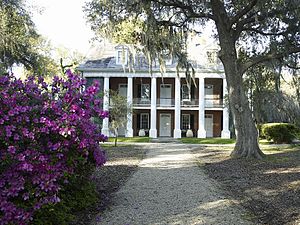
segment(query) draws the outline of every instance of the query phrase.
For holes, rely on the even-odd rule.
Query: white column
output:
[[[180,90],[180,85],[181,85],[180,81],[180,77],[176,77],[175,80],[175,119],[174,134],[174,138],[181,138],[180,120],[181,114],[181,107]]]
[[[133,79],[132,77],[128,77],[127,84],[127,103],[130,107],[132,106],[133,94]],[[129,112],[127,114],[127,122],[126,137],[133,137],[132,120],[132,114],[133,113]]]
[[[109,77],[104,77],[104,89],[103,106],[103,110],[109,111]],[[101,131],[103,135],[109,136],[109,118],[104,118],[106,119],[103,119],[102,129]]]
[[[156,87],[157,81],[155,77],[152,77],[151,80],[151,110],[150,121],[151,119],[150,126],[149,137],[153,138],[157,138],[157,130],[156,126],[157,116],[156,104],[157,92],[156,94],[157,89]]]
[[[230,138],[229,123],[229,116],[228,109],[229,108],[225,107],[223,109],[223,129],[221,133],[221,138]],[[224,100],[224,96],[228,93],[227,90],[227,83],[225,77],[223,80],[223,98]]]
[[[199,108],[198,115],[199,113],[198,124],[198,138],[206,138],[205,123],[205,90],[204,79],[205,78],[201,77],[199,79],[199,86],[198,84],[199,92]]]

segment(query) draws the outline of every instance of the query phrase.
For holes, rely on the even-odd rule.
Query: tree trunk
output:
[[[219,56],[224,66],[229,96],[230,108],[232,114],[235,127],[236,137],[236,144],[232,153],[230,155],[234,157],[253,158],[261,159],[264,155],[262,151],[260,150],[258,142],[258,133],[249,105],[243,85],[243,80],[242,75],[239,69],[238,58],[236,51],[234,30],[229,25],[229,18],[222,2],[218,0],[213,0],[212,5],[213,13],[215,17],[215,21],[218,32],[221,50]]]

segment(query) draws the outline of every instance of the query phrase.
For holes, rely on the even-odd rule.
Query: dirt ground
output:
[[[99,202],[97,206],[93,209],[89,209],[81,215],[79,215],[79,218],[76,222],[77,225],[86,225],[91,224],[92,221],[97,219],[103,210],[110,207],[110,202],[112,194],[118,190],[129,179],[133,173],[137,170],[139,162],[143,159],[146,153],[146,149],[142,147],[129,145],[121,145],[114,147],[111,145],[106,145],[102,147],[106,152],[108,160],[106,164],[102,167],[97,170],[94,174],[94,178],[96,183],[96,187],[99,194]]]
[[[252,220],[256,224],[281,225],[281,224],[290,225],[300,225],[300,146],[286,147],[273,147],[273,148],[262,146],[265,153],[269,155],[263,160],[253,160],[233,159],[228,156],[233,147],[200,147],[193,150],[198,158],[200,167],[212,178],[216,180],[224,191],[224,194],[229,196],[244,207],[249,213],[245,217]]]
[[[199,167],[205,171],[209,176],[216,181],[224,193],[246,209],[248,213],[244,215],[246,219],[251,220],[256,224],[281,225],[300,225],[300,146],[288,147],[262,147],[267,156],[264,160],[253,160],[231,159],[229,155],[233,147],[225,147],[225,145],[218,147],[193,147],[192,151],[199,160]],[[139,146],[122,145],[116,148],[112,147],[105,147],[109,160],[107,164],[95,173],[95,179],[97,184],[97,188],[101,196],[101,200],[95,209],[85,213],[81,221],[76,224],[89,224],[96,214],[110,207],[110,201],[112,194],[118,190],[137,169],[137,164],[145,157],[146,149]]]

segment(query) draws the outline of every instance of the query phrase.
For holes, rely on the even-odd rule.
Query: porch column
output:
[[[181,85],[180,81],[180,77],[176,77],[175,80],[175,119],[174,134],[174,138],[181,138],[180,120],[181,114],[181,107],[180,90],[180,85]]]
[[[200,77],[199,80],[199,108],[198,112],[199,116],[198,121],[198,138],[206,138],[205,121],[205,92],[204,77]]]
[[[157,86],[156,88],[157,82],[156,77],[152,77],[151,80],[151,112],[150,121],[151,119],[150,126],[149,137],[152,138],[157,138],[157,130],[156,126],[157,116],[156,103],[157,93]]]
[[[127,104],[131,107],[132,107],[133,93],[133,78],[130,76],[128,76],[127,85]],[[132,120],[132,113],[131,111],[127,113],[127,122],[126,137],[133,137]]]
[[[223,109],[223,129],[221,133],[221,138],[230,138],[229,123],[229,116],[228,109],[229,108],[225,107]],[[225,77],[223,80],[223,98],[227,93],[227,83]]]
[[[104,77],[104,89],[103,106],[103,110],[109,111],[109,77]],[[106,119],[103,119],[102,129],[101,131],[103,135],[109,136],[109,118],[104,118]]]

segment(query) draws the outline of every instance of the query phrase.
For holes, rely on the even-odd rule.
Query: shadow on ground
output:
[[[209,150],[206,150],[206,157],[199,160],[204,162],[211,157],[211,161],[203,164],[203,169],[210,177],[218,181],[230,196],[235,199],[251,212],[248,216],[257,220],[257,223],[264,224],[274,224],[278,225],[285,224],[298,224],[300,217],[300,150],[299,147],[291,151],[269,155],[263,160],[253,160],[233,159],[225,156],[221,157],[211,153]]]

